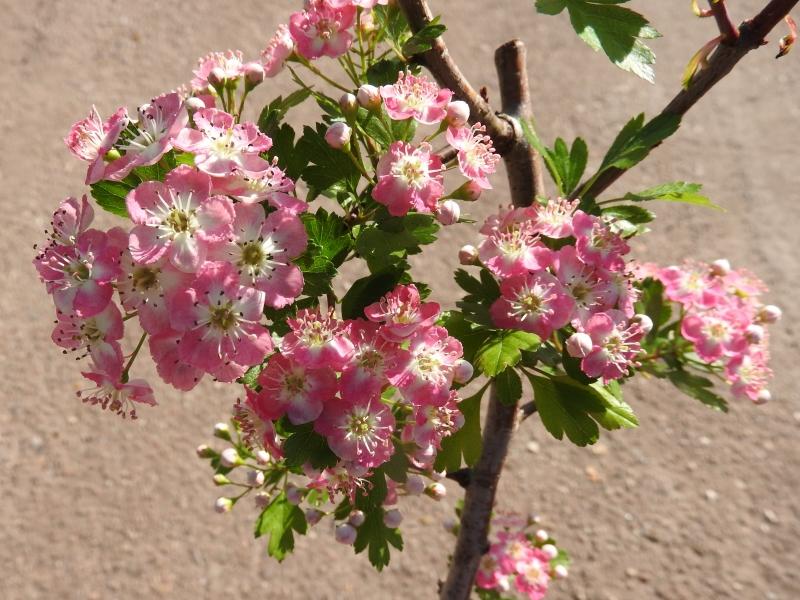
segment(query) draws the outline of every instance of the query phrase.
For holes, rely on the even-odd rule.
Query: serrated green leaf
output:
[[[290,468],[298,468],[309,462],[313,468],[320,469],[332,467],[338,462],[338,458],[329,447],[326,438],[315,432],[311,423],[300,426],[292,426],[292,431],[285,441],[283,446],[285,461]]]
[[[647,156],[651,149],[673,134],[680,127],[681,117],[676,115],[661,114],[645,124],[643,113],[628,122],[617,137],[603,160],[600,170],[601,172],[610,167],[616,167],[622,169],[628,169],[637,164]]]
[[[532,333],[520,331],[503,331],[495,334],[484,342],[476,353],[475,364],[487,377],[495,377],[509,367],[515,366],[521,358],[520,350],[534,350],[541,344],[538,336]]]
[[[404,63],[398,59],[393,58],[391,59],[383,59],[370,65],[367,71],[367,80],[369,84],[376,86],[390,85],[396,82],[398,78],[398,73],[403,71],[405,67]]]
[[[294,548],[294,532],[305,534],[307,530],[307,522],[303,511],[298,507],[288,502],[285,493],[281,492],[262,512],[256,521],[254,534],[256,538],[267,535],[269,539],[267,548],[269,555],[281,562]]]
[[[276,134],[281,123],[290,109],[304,102],[311,94],[311,90],[305,88],[301,88],[289,94],[286,98],[279,96],[263,107],[257,122],[260,131],[272,138]]]
[[[390,545],[402,551],[403,547],[403,541],[399,530],[388,528],[384,523],[385,510],[381,507],[377,507],[365,512],[365,521],[358,529],[357,535],[354,545],[355,552],[359,553],[368,548],[368,557],[372,565],[380,572],[390,563]]]
[[[429,22],[421,29],[412,35],[403,45],[401,49],[404,56],[408,57],[425,52],[432,48],[434,41],[446,31],[446,26],[440,23],[440,17],[438,16]]]
[[[498,397],[502,403],[510,406],[516,404],[520,399],[522,395],[522,383],[520,378],[515,369],[507,368],[496,376],[494,380],[497,390]]]
[[[295,261],[303,273],[305,282],[303,293],[308,296],[318,297],[325,294],[330,288],[330,282],[336,273],[336,269],[341,265],[350,249],[352,242],[346,225],[340,216],[320,208],[316,213],[304,213],[301,217],[305,225],[308,237],[308,244],[306,252]]]
[[[622,219],[634,224],[641,224],[650,222],[654,220],[655,216],[652,212],[639,206],[631,205],[613,205],[602,209],[603,216],[610,216],[618,219]]]
[[[369,227],[362,229],[356,241],[356,249],[360,256],[365,259],[371,272],[376,273],[386,269],[403,265],[407,256],[419,253],[422,245],[432,243],[436,238],[436,233],[439,227],[432,216],[418,213],[410,213],[403,217],[392,217],[381,222],[375,227]]]
[[[706,206],[717,209],[722,208],[711,202],[709,198],[699,193],[702,188],[701,184],[677,181],[664,184],[657,186],[635,193],[627,193],[624,197],[625,200],[630,200],[635,202],[652,201],[664,201],[686,203],[701,206]]]
[[[728,412],[728,405],[726,400],[713,392],[713,382],[706,378],[689,372],[684,370],[676,370],[669,373],[668,377],[671,383],[680,391],[685,394],[698,400],[707,406],[722,412]]]
[[[481,400],[489,384],[486,384],[474,395],[461,401],[458,406],[464,418],[464,424],[458,431],[442,440],[442,446],[436,457],[435,466],[436,471],[446,471],[450,472],[458,470],[462,465],[473,466],[480,456],[482,449],[480,414],[480,406]]]
[[[321,194],[334,199],[341,192],[347,192],[357,196],[357,187],[361,174],[345,152],[332,148],[324,139],[326,125],[319,123],[315,129],[305,125],[303,135],[293,151],[305,158],[311,164],[303,170],[302,179],[309,185],[308,201],[312,200]]]
[[[105,210],[111,213],[125,218],[129,218],[126,206],[126,197],[130,191],[134,186],[121,181],[116,181],[102,180],[90,186],[91,194],[95,199],[98,205]]]
[[[352,285],[341,301],[341,310],[343,319],[358,319],[364,317],[364,308],[377,301],[383,296],[395,288],[404,273],[403,269],[389,268],[358,280]]]

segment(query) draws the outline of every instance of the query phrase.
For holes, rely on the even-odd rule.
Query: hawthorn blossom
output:
[[[486,127],[477,123],[469,127],[449,127],[446,133],[446,138],[449,144],[458,151],[458,160],[459,168],[462,174],[483,189],[492,189],[491,184],[488,179],[489,175],[493,174],[496,170],[500,157],[495,150],[490,136],[485,134]]]
[[[121,107],[104,122],[100,116],[95,106],[93,105],[88,117],[74,124],[64,141],[71,153],[80,159],[90,163],[87,172],[85,180],[86,185],[95,183],[104,177],[105,166],[104,158],[118,140],[121,133],[127,126],[129,121],[126,107]]]
[[[455,338],[449,336],[446,328],[434,326],[420,331],[410,339],[408,350],[411,358],[405,367],[396,369],[388,375],[390,382],[399,389],[403,397],[413,405],[425,402],[444,404],[448,401],[454,378],[455,367],[463,354],[461,343]]]
[[[415,407],[414,419],[412,423],[411,432],[414,441],[422,448],[430,446],[440,449],[442,440],[458,431],[464,424],[464,417],[458,407],[459,398],[457,392],[451,390],[447,403],[441,404],[423,402]]]
[[[295,43],[297,53],[309,60],[325,56],[336,58],[346,53],[352,42],[352,34],[347,30],[353,26],[357,10],[351,5],[339,7],[334,7],[327,3],[321,2],[316,2],[307,6],[306,10],[292,13],[289,20],[289,31]]]
[[[263,171],[253,175],[249,175],[240,171],[234,171],[230,176],[222,178],[213,178],[213,191],[223,193],[241,202],[249,204],[267,201],[275,208],[281,208],[282,196],[294,191],[295,183],[291,178],[287,177],[284,171],[277,166],[277,156],[270,165]],[[292,201],[300,205],[301,209],[294,212],[303,212],[306,208],[306,203],[293,197]]]
[[[378,5],[387,5],[389,0],[321,0],[333,8],[341,8],[351,6],[360,7],[366,9],[371,9]]]
[[[123,321],[119,310],[114,303],[110,302],[104,310],[92,316],[85,318],[72,313],[57,312],[57,321],[51,337],[54,343],[67,351],[82,351],[91,356],[93,363],[108,374],[121,374],[122,352],[119,342],[123,335]],[[115,373],[118,368],[121,373]]]
[[[211,374],[221,381],[230,382],[241,376],[249,366],[260,363],[272,349],[272,341],[268,330],[260,324],[264,303],[264,293],[239,285],[239,275],[229,263],[208,262],[201,267],[191,287],[177,292],[173,299],[170,314],[172,328],[183,333],[180,344],[180,358],[195,367]]]
[[[699,357],[704,361],[712,363],[724,356],[734,356],[744,350],[747,345],[747,340],[744,334],[748,321],[747,316],[734,309],[726,310],[712,310],[696,314],[690,314],[684,317],[681,324],[681,333],[683,337],[692,342]]]
[[[281,354],[275,354],[270,359],[267,365],[257,378],[262,390],[253,396],[253,402],[259,415],[264,415],[264,418],[277,419],[285,413],[293,424],[301,424],[316,420],[322,412],[325,404],[335,397],[338,387],[335,372],[329,368],[310,368]]]
[[[548,267],[552,262],[553,252],[541,243],[533,226],[530,209],[523,208],[504,211],[487,219],[480,231],[487,236],[478,247],[480,260],[489,271],[499,278],[503,278],[526,274],[531,271]]]
[[[265,48],[260,54],[261,63],[263,67],[265,77],[270,78],[274,77],[283,69],[286,59],[291,55],[294,50],[294,40],[287,25],[281,24]]]
[[[309,368],[320,368],[325,366],[338,370],[345,366],[351,359],[355,351],[346,324],[336,320],[332,313],[323,314],[318,310],[305,309],[298,312],[294,318],[287,320],[291,330],[283,339],[281,350],[284,355]]]
[[[578,200],[569,201],[571,200],[560,198],[554,199],[549,199],[546,205],[535,204],[536,211],[533,218],[536,231],[542,235],[555,239],[561,239],[569,237],[573,235],[573,216],[579,203]]]
[[[94,384],[92,387],[78,391],[77,396],[85,403],[91,405],[99,405],[103,410],[107,409],[123,417],[137,418],[135,403],[153,406],[157,404],[150,386],[144,379],[132,379],[125,382],[120,381],[121,365],[109,372],[93,364],[89,370],[82,372],[83,376]]]
[[[244,74],[244,65],[242,52],[238,50],[228,50],[224,52],[212,52],[198,60],[198,67],[192,71],[195,76],[191,82],[192,90],[200,93],[208,91],[214,87],[214,83],[218,84],[236,80]],[[210,75],[213,81],[209,82]]]
[[[204,375],[203,371],[193,366],[181,358],[180,349],[182,334],[167,328],[161,330],[154,335],[150,336],[148,340],[150,352],[159,375],[163,381],[182,391],[189,391],[197,385]]]
[[[228,176],[239,170],[249,177],[257,176],[269,168],[270,164],[258,155],[272,147],[272,140],[258,129],[257,125],[251,122],[236,123],[233,116],[219,109],[209,108],[197,111],[192,117],[197,129],[183,128],[173,142],[177,148],[194,154],[195,165],[202,171],[212,176],[219,177]]]
[[[745,397],[757,403],[762,403],[770,399],[770,395],[767,386],[772,376],[772,370],[768,367],[769,355],[766,344],[762,344],[752,347],[746,352],[742,352],[732,358],[725,367],[725,375],[727,380],[731,385],[731,391],[735,397]]]
[[[584,323],[594,313],[605,311],[614,307],[619,297],[609,272],[583,263],[578,257],[574,246],[568,245],[560,249],[555,256],[555,275],[575,304],[574,318]]]
[[[611,311],[591,315],[584,328],[585,333],[591,337],[592,343],[592,348],[586,356],[581,359],[581,370],[591,378],[602,377],[604,385],[610,381],[627,375],[629,368],[636,365],[635,360],[641,349],[640,342],[646,332],[636,321],[629,325],[627,320],[621,312]]]
[[[555,277],[546,271],[536,271],[524,275],[511,277],[501,281],[500,286],[501,296],[491,305],[490,312],[493,321],[498,327],[523,330],[536,333],[543,339],[548,339],[553,332],[569,323],[575,308],[575,302]]]
[[[576,242],[575,246],[578,255],[585,263],[608,269],[621,269],[624,265],[623,255],[628,253],[629,247],[623,238],[614,232],[596,216],[589,215],[579,210],[574,213],[572,224]]]
[[[240,283],[264,292],[266,304],[274,308],[281,308],[291,303],[301,292],[304,282],[302,272],[290,261],[306,251],[307,235],[304,225],[296,215],[286,210],[277,210],[266,216],[261,204],[239,204],[234,206],[235,216],[232,226],[233,233],[227,241],[219,245],[213,252],[215,258],[233,263],[240,277]]]
[[[722,280],[718,278],[712,278],[706,265],[687,261],[683,266],[673,266],[662,269],[657,273],[657,277],[664,284],[666,297],[674,302],[678,302],[689,308],[696,306],[700,308],[709,308],[715,306],[723,292],[721,284]]]
[[[402,367],[408,359],[407,353],[396,343],[386,339],[382,334],[383,327],[367,321],[357,320],[348,323],[350,338],[354,346],[354,353],[349,363],[343,367],[340,383],[343,395],[354,396],[360,393],[368,394],[379,393],[388,385],[387,373]]]
[[[413,210],[420,212],[430,213],[435,211],[439,200],[444,194],[442,163],[440,157],[434,153],[430,144],[424,142],[417,146],[400,141],[392,143],[387,153],[380,159],[376,169],[377,183],[372,192],[373,199],[386,206],[392,216],[402,216]]]
[[[395,286],[393,291],[383,296],[379,301],[368,306],[364,310],[364,314],[371,321],[385,324],[379,331],[385,339],[395,342],[402,342],[416,333],[433,325],[440,312],[440,304],[433,302],[422,302],[417,287],[413,284]]]
[[[442,89],[424,75],[416,76],[408,72],[400,72],[395,84],[380,86],[380,94],[384,101],[384,106],[389,116],[395,120],[405,120],[413,117],[417,122],[430,125],[441,122],[447,116],[447,107],[452,97],[452,91],[446,88]]]
[[[69,197],[60,203],[51,220],[52,231],[51,238],[55,243],[63,245],[73,245],[81,234],[89,228],[94,218],[94,211],[85,194],[79,203],[75,197]]]
[[[137,263],[152,264],[165,257],[178,269],[185,272],[195,272],[205,261],[210,247],[230,236],[234,214],[233,203],[224,196],[209,196],[212,181],[209,176],[186,165],[181,165],[167,174],[163,183],[158,181],[146,181],[130,192],[126,201],[128,212],[135,225],[130,233],[130,253]]]

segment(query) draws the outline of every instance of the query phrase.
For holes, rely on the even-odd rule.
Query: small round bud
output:
[[[381,105],[381,98],[379,90],[376,86],[366,84],[361,86],[360,86],[357,92],[357,101],[360,106],[371,111],[378,109]]]
[[[710,266],[710,270],[713,275],[721,277],[727,275],[731,272],[731,266],[728,260],[723,258],[713,261]]]
[[[213,458],[218,454],[214,450],[207,445],[204,444],[197,447],[196,453],[199,458]]]
[[[450,199],[440,202],[436,210],[436,216],[438,221],[443,225],[447,226],[455,224],[459,221],[461,212],[459,204],[455,201]]]
[[[258,62],[253,61],[244,65],[244,72],[245,80],[249,88],[252,88],[264,81],[265,75],[264,67]]]
[[[293,505],[299,505],[303,498],[304,494],[302,489],[298,487],[293,484],[287,485],[286,491],[285,491],[288,502]]]
[[[632,323],[638,324],[645,335],[652,331],[653,327],[653,321],[648,315],[644,314],[635,314],[632,319]]]
[[[459,523],[456,519],[452,517],[447,517],[442,523],[443,527],[447,532],[455,534],[457,533],[459,527]]]
[[[263,491],[257,493],[254,498],[256,506],[261,509],[265,508],[269,505],[271,498],[268,492]]]
[[[247,484],[252,487],[260,487],[264,484],[265,480],[265,476],[262,471],[254,470],[249,470],[246,475]]]
[[[463,101],[457,100],[449,103],[446,110],[446,117],[445,119],[448,125],[454,127],[461,127],[467,124],[470,114],[470,110],[468,105]]]
[[[751,324],[746,328],[745,333],[745,337],[749,343],[753,344],[757,344],[761,342],[764,338],[765,334],[765,329],[760,325],[755,324]]]
[[[349,143],[352,133],[351,128],[346,123],[338,121],[340,122],[335,122],[329,127],[324,136],[326,141],[332,148],[341,149]]]
[[[357,113],[359,108],[357,99],[355,95],[351,93],[344,93],[339,100],[339,105],[343,113],[348,120],[353,118]]]
[[[348,518],[348,523],[354,527],[360,527],[365,521],[366,517],[363,511],[356,509],[351,512]]]
[[[390,509],[384,514],[383,521],[385,526],[392,529],[399,527],[403,520],[403,516],[401,512],[397,509]]]
[[[758,394],[754,402],[757,404],[764,404],[768,402],[772,399],[772,395],[769,390],[763,388]]]
[[[193,111],[202,110],[206,108],[205,104],[202,99],[193,96],[186,99],[185,104],[188,110]]]
[[[538,541],[542,542],[546,542],[550,537],[548,532],[544,529],[540,529],[535,532],[535,537]]]
[[[545,544],[540,548],[548,558],[552,560],[558,555],[558,550],[556,546],[552,544]]]
[[[445,486],[442,484],[437,482],[433,483],[426,487],[425,494],[437,501],[441,501],[445,497],[447,492]]]
[[[226,78],[224,70],[220,67],[214,67],[209,73],[207,77],[208,83],[215,87],[220,85],[224,82]]]
[[[118,159],[122,156],[119,150],[115,148],[112,148],[104,155],[103,160],[106,162],[110,162]]]
[[[782,314],[782,310],[778,306],[772,305],[764,305],[760,310],[758,316],[761,322],[770,324],[777,322],[781,318]]]
[[[361,14],[358,24],[358,28],[364,36],[367,36],[373,32],[377,29],[375,18],[372,10],[364,10]]]
[[[220,460],[222,465],[228,468],[233,468],[243,463],[243,462],[236,449],[234,448],[227,448],[223,450],[220,456]]]
[[[404,485],[406,492],[411,495],[418,495],[422,494],[425,488],[425,484],[424,480],[421,476],[414,474],[409,474],[406,481]]]
[[[553,573],[554,577],[559,579],[563,579],[568,577],[568,570],[566,566],[561,563],[554,568]]]
[[[477,249],[472,245],[467,244],[463,246],[459,251],[458,256],[460,264],[465,265],[472,265],[476,264],[479,258],[479,254]]]
[[[593,347],[593,342],[591,337],[587,334],[583,332],[578,332],[571,335],[566,341],[566,348],[570,356],[577,358],[582,358],[588,355],[591,351]]]
[[[474,180],[468,180],[448,196],[454,199],[471,202],[476,200],[482,195],[483,190]]]
[[[230,429],[229,426],[225,423],[220,422],[220,423],[215,424],[213,434],[216,437],[227,441],[231,441]]]
[[[305,514],[306,520],[310,526],[316,525],[321,520],[324,515],[323,511],[313,508],[309,508],[305,510]]]
[[[231,481],[226,475],[222,474],[215,474],[213,477],[214,484],[218,486],[227,485],[231,483]]]
[[[221,514],[225,513],[230,512],[233,507],[233,503],[232,499],[225,497],[219,497],[215,502],[214,507],[215,511]]]
[[[454,370],[454,379],[457,383],[464,384],[471,380],[474,372],[474,369],[471,363],[465,360],[459,360],[456,364]]]
[[[335,538],[337,542],[346,545],[352,545],[355,541],[357,534],[356,529],[348,523],[343,523],[336,526],[335,533]]]
[[[271,459],[270,455],[265,449],[261,449],[256,451],[255,455],[256,459],[259,464],[265,465],[269,463]]]

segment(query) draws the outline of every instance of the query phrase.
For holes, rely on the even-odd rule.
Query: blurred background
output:
[[[52,306],[30,263],[58,200],[83,193],[84,165],[69,155],[61,139],[94,102],[103,115],[122,105],[135,106],[190,79],[196,58],[210,51],[237,48],[253,58],[301,0],[157,2],[152,0],[0,0],[2,85],[0,91],[0,200],[5,227],[0,238],[0,380],[3,386],[0,407],[0,598],[198,598],[252,596],[267,598],[433,598],[454,539],[441,527],[462,491],[450,482],[447,500],[405,502],[405,550],[378,576],[365,559],[336,544],[328,525],[317,526],[281,566],[266,556],[265,541],[252,539],[255,508],[247,504],[222,517],[211,510],[216,494],[207,466],[195,458],[194,447],[210,440],[213,423],[226,419],[238,389],[207,382],[185,396],[158,382],[149,359],[140,361],[137,372],[154,380],[160,404],[132,424],[80,404],[73,394],[82,384],[77,365],[50,343]],[[796,293],[800,284],[797,139],[800,132],[800,53],[773,61],[781,29],[766,48],[750,55],[687,116],[678,134],[617,184],[617,191],[635,190],[674,180],[697,181],[724,211],[661,204],[652,233],[635,242],[634,257],[669,264],[688,256],[710,261],[723,256],[761,276],[772,290],[766,299],[783,307],[785,318],[773,331],[774,402],[761,408],[734,400],[729,415],[717,414],[658,380],[626,385],[626,398],[640,416],[641,428],[604,434],[594,447],[582,450],[550,438],[536,418],[525,422],[517,433],[500,488],[501,508],[536,513],[574,560],[569,580],[553,586],[550,598],[599,599],[697,598],[792,599],[800,597],[798,504],[800,409],[794,377],[798,358]],[[651,44],[658,56],[655,87],[617,69],[576,39],[565,17],[537,16],[530,0],[432,0],[434,12],[442,14],[450,50],[475,87],[487,86],[491,100],[497,101],[493,48],[516,36],[528,45],[531,86],[542,139],[585,137],[593,170],[623,123],[639,112],[656,113],[678,89],[683,68],[697,48],[717,34],[713,21],[694,19],[688,2],[633,2],[665,36]],[[471,226],[449,227],[416,275],[435,286],[437,299],[450,306],[458,293],[450,277],[460,245],[476,240]],[[478,220],[508,201],[504,173],[497,173],[495,190],[468,207]],[[290,89],[287,76],[260,85],[249,105],[252,117],[266,101]],[[766,0],[739,0],[730,6],[738,21],[753,15]],[[314,120],[317,108],[308,102],[290,116],[293,122]]]

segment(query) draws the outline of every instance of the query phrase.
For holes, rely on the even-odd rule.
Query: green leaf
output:
[[[365,511],[365,522],[358,528],[357,536],[354,545],[355,552],[359,553],[368,548],[368,557],[372,565],[380,572],[390,563],[390,545],[402,551],[403,547],[403,541],[399,529],[391,529],[384,524],[385,511],[381,506],[369,511]]]
[[[357,280],[353,284],[342,299],[341,304],[342,318],[347,319],[356,319],[364,317],[364,308],[377,301],[397,285],[404,273],[403,269],[389,268]]]
[[[463,349],[463,359],[471,363],[474,362],[474,358],[476,353],[481,346],[491,334],[491,331],[477,326],[466,319],[463,314],[457,311],[451,311],[448,315],[443,324],[448,331],[449,335],[456,338],[461,342]]]
[[[645,114],[641,113],[626,124],[618,135],[602,162],[599,172],[604,172],[607,168],[614,167],[622,169],[628,169],[636,165],[648,155],[651,149],[673,134],[680,127],[681,117],[676,115],[661,114],[645,124]]]
[[[133,173],[142,181],[150,181],[152,180],[163,181],[167,173],[175,168],[177,164],[174,153],[170,151],[163,156],[156,164],[147,166],[138,167],[133,169]],[[194,166],[193,160],[190,165]]]
[[[500,400],[503,404],[512,406],[518,402],[522,395],[522,383],[519,376],[515,370],[507,368],[496,376],[494,380],[497,387],[497,393]]]
[[[536,0],[536,8],[541,14],[556,15],[567,9],[572,26],[580,38],[595,51],[602,50],[615,65],[653,83],[654,73],[652,66],[655,62],[655,54],[642,40],[660,38],[660,33],[651,26],[647,19],[637,12],[618,5],[628,0]]]
[[[281,96],[279,96],[269,103],[265,105],[261,112],[257,122],[259,128],[262,132],[270,137],[274,136],[288,111],[292,108],[300,104],[310,96],[311,91],[305,88],[301,88],[288,95],[285,99]]]
[[[698,400],[704,404],[716,410],[723,412],[728,412],[728,405],[725,399],[724,399],[713,392],[713,382],[707,378],[699,376],[684,370],[676,370],[669,373],[668,377],[675,387],[683,393]]]
[[[425,52],[433,47],[433,42],[446,31],[447,27],[440,23],[440,16],[437,16],[429,22],[420,30],[404,43],[401,49],[404,56],[408,57]]]
[[[297,144],[294,151],[307,159],[311,166],[305,167],[301,178],[309,185],[308,201],[312,200],[321,194],[334,199],[339,192],[347,192],[357,196],[357,187],[361,174],[345,152],[333,148],[323,139],[327,128],[324,124],[320,123],[315,130],[308,126],[304,127],[303,135]]]
[[[470,295],[481,297],[484,295],[484,288],[482,282],[478,279],[471,275],[466,270],[458,268],[454,275],[454,279],[459,286]]]
[[[383,59],[372,64],[367,71],[367,80],[369,84],[376,86],[389,85],[395,83],[398,78],[398,73],[404,70],[405,64],[397,58]]]
[[[517,364],[521,358],[520,350],[535,350],[541,344],[538,336],[532,333],[520,331],[503,331],[497,333],[485,341],[476,353],[475,362],[477,367],[488,377],[495,377],[509,367]]]
[[[664,184],[635,193],[629,193],[624,196],[624,200],[630,200],[636,202],[651,201],[655,200],[684,203],[708,207],[718,209],[722,208],[711,202],[709,198],[699,193],[702,188],[701,184],[677,181]]]
[[[669,302],[665,302],[664,291],[664,287],[661,281],[648,277],[639,284],[641,294],[635,306],[636,313],[645,314],[653,321],[653,327],[646,337],[646,341],[649,345],[655,341],[663,325],[667,323],[671,316],[672,310]]]
[[[392,217],[381,222],[375,227],[367,227],[362,229],[356,241],[356,249],[359,255],[366,260],[370,271],[374,273],[382,271],[386,269],[403,265],[407,256],[419,253],[422,246],[435,241],[439,227],[432,216],[418,213],[411,213],[403,217]]]
[[[269,540],[267,548],[269,555],[281,562],[294,548],[294,538],[293,531],[304,535],[307,530],[307,523],[304,513],[299,507],[289,503],[285,493],[281,492],[262,512],[256,521],[254,534],[256,538],[269,534]]]
[[[336,269],[342,264],[351,247],[351,239],[348,233],[348,229],[341,217],[333,213],[329,213],[323,209],[319,209],[316,213],[304,213],[301,217],[305,225],[308,237],[308,244],[306,252],[295,261],[304,274],[305,284],[303,293],[308,296],[318,297],[327,293],[330,289],[330,282],[336,273]]]
[[[249,388],[254,390],[259,387],[258,378],[264,367],[264,364],[259,364],[250,367],[237,381]]]
[[[438,471],[446,470],[451,472],[459,469],[462,465],[473,466],[477,462],[482,450],[482,444],[480,414],[480,408],[481,400],[489,384],[487,383],[474,395],[461,401],[458,406],[464,417],[464,424],[458,431],[442,440],[442,447],[437,455],[434,468]]]
[[[126,201],[127,194],[136,186],[122,181],[116,181],[102,180],[90,186],[91,190],[91,194],[95,199],[100,207],[111,213],[125,218],[129,218],[126,206]]]
[[[655,216],[652,212],[639,206],[633,205],[613,205],[602,209],[603,216],[609,216],[624,220],[634,224],[641,224],[650,222],[654,220]]]
[[[557,171],[561,186],[560,193],[564,196],[570,195],[578,185],[585,170],[588,159],[588,148],[583,138],[578,138],[573,142],[571,150],[567,147],[566,142],[561,138],[557,138],[552,150],[548,149],[551,159],[546,164],[550,167],[551,163]]]
[[[291,426],[286,428],[291,432],[283,446],[286,464],[291,468],[298,468],[309,462],[315,469],[320,469],[332,467],[338,462],[338,458],[329,447],[326,438],[315,432],[312,424],[308,423],[301,426]]]

